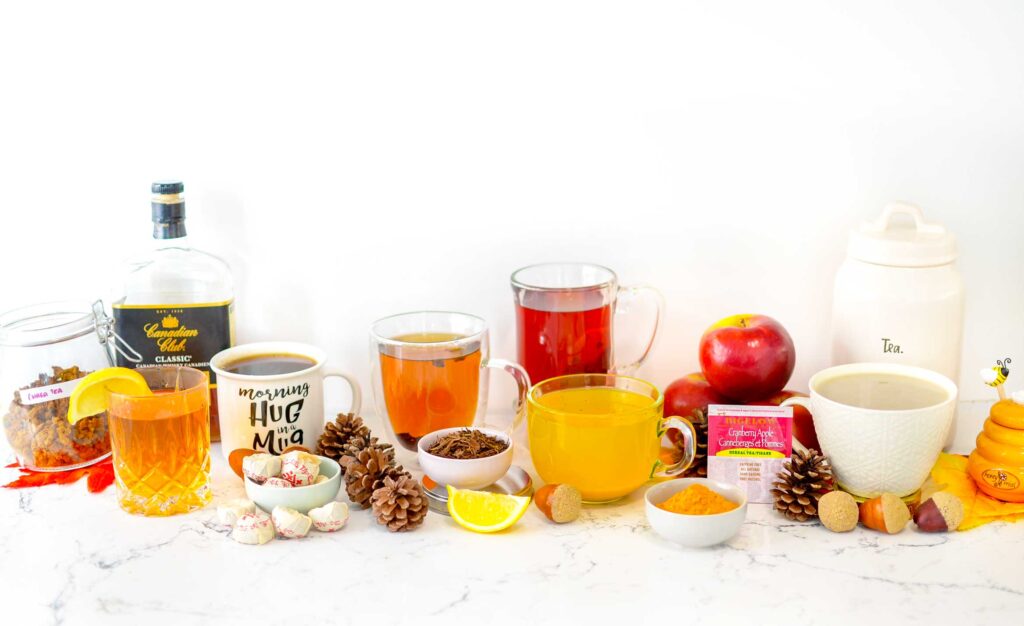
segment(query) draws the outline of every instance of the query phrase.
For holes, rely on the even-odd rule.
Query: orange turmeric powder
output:
[[[693,484],[678,492],[667,500],[656,506],[662,509],[671,512],[690,515],[707,515],[727,512],[737,508],[738,504],[728,499],[700,484]]]

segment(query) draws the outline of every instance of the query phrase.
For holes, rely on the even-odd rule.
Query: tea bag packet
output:
[[[274,538],[275,534],[275,530],[271,518],[264,516],[260,516],[253,514],[246,514],[238,519],[232,532],[232,539],[240,543],[252,545],[261,545],[268,542]]]
[[[342,528],[346,523],[349,517],[349,510],[347,504],[335,501],[321,507],[316,508],[309,510],[309,515],[316,530],[323,532],[333,532]]]
[[[288,538],[301,538],[307,535],[312,524],[312,519],[308,516],[300,513],[294,509],[286,507],[278,506],[273,509],[271,516],[273,523],[279,535]]]
[[[280,477],[288,481],[294,486],[306,486],[314,483],[319,473],[319,458],[311,454],[299,451],[293,451],[281,456],[281,466]]]
[[[262,484],[269,478],[280,475],[282,467],[282,461],[281,457],[265,453],[257,453],[249,456],[244,459],[242,464],[243,474],[252,481],[258,484]]]
[[[783,463],[792,455],[792,407],[731,405],[710,405],[708,409],[708,441],[707,466],[709,479],[734,484],[744,489],[750,503],[773,503],[771,489],[777,475],[783,468]]]
[[[267,479],[262,485],[269,487],[286,488],[291,488],[293,487],[292,483],[285,479],[280,477],[275,476]]]
[[[250,514],[255,514],[256,510],[255,504],[251,501],[243,498],[231,500],[217,507],[217,520],[219,524],[230,527],[234,526],[243,515]]]

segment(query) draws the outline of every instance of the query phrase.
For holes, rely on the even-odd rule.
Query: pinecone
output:
[[[334,421],[326,424],[325,429],[318,441],[317,453],[338,461],[345,453],[345,447],[353,438],[358,437],[366,439],[370,439],[370,430],[363,422],[362,418],[352,413],[339,414]]]
[[[818,517],[817,502],[824,494],[834,489],[834,481],[830,461],[816,450],[795,451],[791,459],[784,463],[784,470],[778,474],[778,481],[774,482],[772,492],[775,502],[775,508],[791,520],[802,522]]]
[[[365,508],[369,507],[371,497],[374,491],[382,486],[385,478],[392,477],[405,473],[403,468],[395,465],[393,451],[371,446],[360,451],[353,455],[346,455],[342,457],[341,463],[345,470],[346,492],[353,503]]]
[[[379,438],[369,436],[353,436],[348,442],[343,445],[342,450],[341,458],[347,456],[357,456],[359,452],[368,449],[375,449],[387,454],[390,458],[394,459],[394,449],[392,444],[379,442]],[[340,464],[342,459],[339,459]]]
[[[372,497],[372,510],[379,524],[386,525],[390,532],[401,532],[413,530],[423,522],[428,510],[428,503],[418,482],[406,473],[395,477],[388,477],[384,479],[383,485],[374,491]]]
[[[686,418],[693,426],[696,433],[695,454],[692,464],[684,471],[678,477],[694,477],[707,478],[708,423],[705,412],[700,409],[694,409],[691,416]],[[683,447],[683,440],[679,439],[675,442],[681,458]]]

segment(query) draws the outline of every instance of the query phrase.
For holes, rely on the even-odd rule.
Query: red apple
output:
[[[689,374],[672,382],[664,391],[664,415],[689,418],[696,409],[706,411],[708,405],[728,403],[728,400],[716,392],[711,387],[700,372]]]
[[[736,315],[721,320],[707,329],[700,340],[699,359],[703,374],[713,389],[723,396],[743,402],[769,397],[783,389],[789,380],[795,366],[795,350],[791,337],[781,324],[772,318],[764,315]]]
[[[802,406],[792,404],[793,412],[793,437],[806,447],[821,450],[816,434],[810,412]],[[783,390],[766,399],[746,403],[752,405],[769,405],[778,406],[784,401],[792,397],[808,397],[804,393],[788,390]]]

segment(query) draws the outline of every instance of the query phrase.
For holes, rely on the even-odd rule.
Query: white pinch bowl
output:
[[[683,546],[696,548],[712,546],[726,541],[736,534],[745,521],[747,509],[747,498],[745,492],[737,486],[708,479],[696,478],[681,478],[659,483],[649,488],[645,493],[645,509],[648,522],[655,532],[665,539]],[[690,515],[670,512],[657,507],[676,493],[694,484],[698,483],[740,505],[736,508],[724,513],[705,515]]]
[[[248,478],[244,478],[246,494],[259,508],[269,513],[277,506],[292,508],[303,514],[307,514],[309,510],[325,505],[335,500],[341,485],[341,469],[339,464],[332,459],[319,455],[319,475],[327,476],[328,480],[324,482],[300,487],[276,487],[257,484]]]
[[[513,442],[510,434],[495,429],[471,427],[456,427],[435,431],[424,436],[418,441],[418,461],[423,472],[439,485],[450,485],[458,489],[482,489],[495,483],[509,471],[513,457]],[[427,450],[440,438],[450,433],[468,429],[478,431],[508,443],[506,449],[498,454],[478,459],[450,459],[430,454]]]

